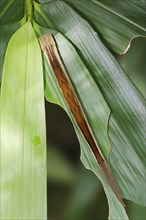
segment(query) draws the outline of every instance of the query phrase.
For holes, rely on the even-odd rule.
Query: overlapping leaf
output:
[[[99,90],[94,81],[90,75],[88,71],[72,46],[63,36],[59,34],[55,34],[55,38],[58,44],[60,51],[62,57],[69,74],[69,77],[72,82],[73,87],[75,88],[79,99],[85,111],[90,102],[90,105],[93,106],[92,102],[97,104],[97,98],[99,102],[96,110],[94,107],[93,116],[90,111],[86,114],[90,114],[90,116],[86,119],[90,119],[92,117],[92,121],[93,125],[91,126],[92,132],[99,130],[99,128],[105,130],[106,133],[106,125],[108,118],[109,111],[103,98]],[[120,215],[124,219],[128,219],[128,218],[124,209],[120,202],[117,199],[115,195],[108,184],[106,179],[102,174],[93,154],[90,149],[88,145],[76,123],[71,113],[66,104],[64,97],[63,97],[54,74],[47,61],[44,59],[44,69],[46,74],[46,78],[45,80],[46,84],[45,89],[45,93],[47,100],[58,104],[66,110],[72,121],[76,131],[81,147],[82,155],[81,159],[86,167],[92,170],[98,176],[101,181],[103,185],[108,199],[109,205],[109,219],[118,219]],[[87,95],[86,91],[90,91],[93,96],[93,100],[88,98],[88,104],[86,101],[87,106],[82,103]],[[79,79],[83,79],[80,81],[81,85],[76,88],[75,84]],[[108,155],[109,147],[108,149],[106,145],[106,149],[107,150],[103,149],[104,154]],[[104,139],[102,134],[100,138],[101,143],[106,143]],[[43,28],[40,28],[40,34],[44,32]],[[98,125],[97,120],[99,120],[102,124]],[[44,29],[46,31],[50,31],[54,34],[54,31]],[[89,124],[92,123],[88,120]],[[70,59],[66,59],[67,56]],[[86,82],[88,77],[88,82]],[[103,106],[106,108],[104,110]],[[107,108],[107,113],[105,110]],[[108,140],[107,143],[109,145]],[[99,100],[98,98],[99,94]]]
[[[145,184],[144,167],[145,160],[144,137],[144,99],[127,77],[123,72],[119,65],[109,52],[103,45],[95,31],[99,30],[99,32],[113,50],[120,53],[124,51],[131,38],[144,34],[144,27],[143,18],[144,12],[142,6],[144,1],[128,2],[128,8],[124,1],[119,1],[119,5],[112,1],[87,0],[81,1],[65,0],[68,4],[63,3],[63,1],[41,0],[37,2],[46,3],[41,5],[34,2],[34,11],[36,21],[43,26],[50,27],[57,30],[56,31],[41,27],[35,24],[35,30],[40,34],[50,31],[55,37],[60,54],[75,91],[81,104],[93,134],[100,147],[103,154],[107,161],[109,160],[109,154],[111,146],[110,160],[111,168],[124,198],[130,199],[144,205],[145,200],[143,192]],[[42,83],[42,74],[40,53],[36,39],[30,24],[27,24],[16,33],[10,41],[6,57],[3,80],[1,105],[2,145],[5,141],[7,148],[1,148],[2,174],[2,182],[3,196],[1,197],[3,204],[1,215],[8,219],[13,217],[22,218],[46,218],[45,201],[45,188],[41,188],[45,185],[45,164],[45,151],[44,147],[45,143],[40,143],[40,137],[44,142],[44,114],[42,92],[43,88]],[[62,106],[67,112],[72,120],[76,130],[81,147],[82,154],[81,158],[85,166],[90,169],[98,176],[102,183],[108,199],[109,205],[109,219],[128,219],[124,209],[117,199],[102,175],[93,155],[88,145],[75,122],[63,98],[52,70],[44,59],[45,71],[45,94],[47,99]],[[0,6],[4,11],[0,16],[2,25],[18,21],[23,17],[23,1],[6,1],[2,0]],[[12,34],[23,24],[19,22],[10,26],[2,26],[4,31],[0,36],[2,41],[1,72],[3,63],[6,46]],[[94,29],[72,9],[74,8],[93,25]],[[30,185],[26,180],[20,173],[29,177]],[[19,9],[12,18],[11,16],[16,7]],[[14,203],[12,204],[9,198],[14,196]],[[9,160],[13,160],[14,166],[12,170],[10,169],[12,162]],[[29,201],[25,196],[26,194],[31,196]],[[10,114],[10,106],[15,106]],[[21,62],[16,61],[16,54]],[[12,69],[18,73],[13,75]],[[16,211],[15,207],[16,203],[19,207]],[[22,43],[27,47],[21,48]],[[9,62],[13,65],[10,70]],[[7,155],[9,163],[5,161]],[[14,47],[18,49],[18,55]],[[34,54],[38,58],[33,59]],[[23,186],[27,183],[27,189]],[[29,144],[24,148],[26,142]],[[22,148],[17,148],[19,144]],[[28,164],[23,162],[28,160]],[[20,190],[23,194],[21,198]],[[36,200],[39,196],[40,201]],[[20,70],[20,64],[23,64]],[[36,174],[36,168],[39,175]],[[15,148],[9,148],[14,146],[15,143]],[[64,34],[59,34],[58,31]],[[111,115],[109,120],[110,111]]]
[[[58,30],[64,34],[76,47],[85,64],[88,68],[97,85],[98,85],[111,111],[111,115],[108,134],[112,145],[111,157],[116,152],[115,160],[111,160],[111,166],[114,170],[116,179],[125,198],[136,201],[141,204],[145,204],[145,200],[143,193],[145,183],[144,172],[145,155],[144,140],[144,117],[145,113],[144,104],[144,99],[125,74],[115,59],[103,45],[98,36],[88,23],[76,14],[69,6],[64,3],[59,1],[55,1],[44,5],[39,5],[35,4],[36,14],[36,20],[41,24],[46,26],[49,25],[53,28]],[[117,163],[115,168],[115,161],[119,160],[120,159],[121,163]],[[87,98],[82,104],[86,105]],[[137,184],[139,185],[141,190],[137,189]],[[87,120],[89,120],[89,116],[87,116]],[[124,178],[119,178],[120,175]],[[127,162],[124,161],[126,157]],[[73,74],[71,78],[74,78]],[[136,177],[137,181],[134,181]],[[61,49],[60,52],[62,54]],[[77,90],[76,86],[75,90]]]
[[[141,36],[146,36],[146,24],[145,19],[146,15],[145,6],[145,1],[143,0],[135,1],[137,0],[108,0],[110,1],[104,0],[62,0],[72,6],[75,10],[79,12],[85,19],[87,19],[94,28],[100,35],[104,39],[107,46],[111,49],[120,54],[126,52],[129,44],[133,38]],[[43,3],[51,2],[49,0],[38,0],[38,2]]]
[[[105,40],[109,48],[120,54],[126,52],[129,44],[133,38],[140,36],[146,36],[146,26],[145,19],[146,15],[145,8],[145,1],[121,0],[114,0],[110,1],[104,0],[84,0],[84,4],[82,0],[73,1],[75,0],[64,0],[72,6],[78,11],[92,24],[96,31],[98,31]]]

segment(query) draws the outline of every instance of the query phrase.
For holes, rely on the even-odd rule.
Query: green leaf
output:
[[[116,52],[120,54],[125,53],[128,48],[130,43],[133,38],[141,36],[146,36],[146,24],[145,19],[146,15],[145,6],[145,0],[134,1],[136,0],[108,0],[110,1],[104,0],[63,0],[70,5],[87,20],[90,22],[90,23],[105,41],[108,47]],[[38,2],[45,3],[51,1],[49,0],[41,0]]]
[[[2,25],[10,23],[13,23],[18,21],[23,18],[24,12],[24,0],[1,0],[0,3],[0,24]]]
[[[86,96],[87,102],[84,100],[84,105],[82,102],[85,97],[83,96],[87,94],[85,89],[90,91],[90,94],[94,95],[93,101],[90,97],[91,102],[96,102],[99,101],[97,110],[91,114],[91,110],[88,115],[87,119],[90,125],[91,116],[93,121],[94,126],[90,128],[93,129],[97,128],[99,132],[99,127],[104,130],[104,127],[106,130],[106,122],[108,114],[108,106],[107,108],[107,112],[105,111],[106,107],[105,103],[105,110],[103,107],[104,103],[104,99],[103,99],[101,94],[83,63],[72,46],[62,35],[56,33],[55,38],[60,52],[63,59],[65,63],[65,67],[72,71],[68,72],[70,80],[75,82],[78,73],[81,73],[78,77],[82,78],[83,82],[78,87],[78,95],[81,91],[86,93],[82,96],[81,93],[78,97],[82,104],[83,109],[86,109],[89,105],[93,106],[93,103],[91,104],[88,98]],[[128,219],[128,218],[124,209],[120,202],[117,199],[115,195],[108,184],[106,179],[101,173],[99,166],[98,166],[94,156],[75,121],[70,111],[67,106],[64,98],[62,95],[56,79],[54,74],[47,61],[44,59],[44,68],[46,75],[45,84],[46,82],[45,89],[45,94],[47,100],[58,104],[65,109],[72,121],[76,131],[81,147],[81,159],[83,163],[86,167],[90,169],[98,176],[102,183],[106,193],[108,199],[109,205],[109,219],[118,219],[120,215],[124,219]],[[105,144],[105,149],[103,149],[103,152],[107,157],[109,150]],[[101,142],[105,143],[102,133],[101,138],[99,134],[99,137]],[[87,88],[84,85],[86,79],[87,82]],[[98,119],[102,123],[98,126]],[[77,87],[72,83],[73,87],[77,89]],[[40,31],[44,32],[40,26]],[[66,56],[69,59],[65,59]],[[104,115],[100,115],[101,112]],[[96,93],[97,97],[94,96]],[[99,94],[99,99],[97,98]],[[73,72],[75,75],[74,77]],[[64,48],[64,50],[61,49]],[[108,139],[107,142],[108,145]]]
[[[120,64],[125,71],[136,86],[146,99],[145,81],[145,67],[146,69],[145,60],[146,42],[146,38],[136,38],[132,43],[131,47],[127,53],[125,55],[117,57],[120,63]]]
[[[143,35],[144,29],[142,30],[144,13],[142,7],[144,1],[138,1],[134,4],[130,1],[118,1],[118,4],[113,1],[101,1],[97,0],[85,1],[76,0],[76,5],[73,6],[74,1],[68,0],[68,4],[63,3],[63,1],[55,1],[49,0],[47,1],[39,0],[44,3],[49,2],[48,4],[40,5],[34,2],[34,8],[35,18],[38,23],[44,26],[56,29],[56,31],[40,27],[35,24],[38,34],[50,31],[55,37],[62,60],[85,113],[86,118],[94,136],[105,158],[110,164],[112,170],[123,196],[144,205],[145,200],[144,195],[145,185],[144,166],[145,160],[144,137],[144,99],[129,80],[117,62],[103,45],[96,33],[97,29],[109,45],[109,47],[120,53],[124,51],[132,37]],[[17,32],[10,41],[6,55],[2,87],[1,110],[1,128],[2,134],[1,151],[2,195],[1,200],[4,219],[22,219],[22,215],[25,219],[46,218],[45,183],[45,151],[44,147],[41,148],[42,152],[38,148],[34,148],[34,144],[41,146],[40,137],[45,138],[43,99],[42,91],[43,89],[41,61],[40,52],[37,41],[30,24],[27,24]],[[90,169],[98,176],[102,183],[108,199],[109,205],[109,219],[128,219],[125,210],[114,195],[106,180],[102,175],[93,155],[81,132],[75,122],[62,96],[55,77],[48,63],[44,59],[45,79],[45,94],[47,99],[62,106],[68,113],[73,122],[75,128],[80,142],[82,155],[81,158],[85,166]],[[2,24],[14,22],[18,21],[21,17],[18,11],[12,20],[9,12],[14,12],[14,5],[21,4],[21,1],[1,1],[2,14],[0,15]],[[4,56],[7,42],[16,27],[14,27],[5,41],[2,34],[3,43],[2,50]],[[94,29],[71,8],[73,7],[94,26]],[[34,138],[35,128],[39,131]],[[88,85],[88,92],[85,88],[85,81]],[[80,73],[83,79],[79,84]],[[28,2],[31,10],[32,1]],[[113,25],[109,23],[111,17]],[[33,74],[28,75],[30,69]],[[22,174],[26,174],[26,178],[24,179]],[[29,13],[26,13],[26,17],[29,18]],[[30,54],[27,59],[27,50]],[[109,152],[111,148],[112,150],[109,158]],[[29,143],[24,148],[25,142]],[[23,43],[27,47],[21,47]],[[17,53],[17,63],[15,58]],[[31,89],[26,90],[26,86]],[[5,146],[2,142],[7,142]],[[27,188],[23,187],[26,183]],[[1,61],[3,64],[3,55]],[[26,197],[32,193],[32,196]],[[92,101],[90,97],[94,97]],[[38,176],[35,172],[39,172]],[[15,134],[20,134],[19,137]],[[30,152],[30,149],[35,150]],[[11,10],[8,9],[12,6]]]
[[[1,91],[1,100],[0,104],[1,110],[1,116],[0,157],[0,164],[1,162],[0,170],[1,176],[0,181],[1,189],[0,200],[1,206],[0,219],[14,219],[46,219],[46,148],[45,125],[44,99],[43,96],[43,74],[41,54],[39,45],[31,24],[32,23],[28,23],[20,28],[12,37],[8,45],[5,58]]]
[[[108,133],[110,140],[112,149],[111,154],[112,159],[114,154],[114,160],[110,160],[111,166],[115,172],[114,174],[124,198],[136,201],[140,204],[145,204],[145,198],[143,194],[145,183],[144,171],[146,154],[145,147],[145,131],[144,119],[145,115],[144,98],[125,74],[122,69],[114,58],[104,46],[100,40],[97,34],[85,20],[80,17],[66,4],[59,1],[43,5],[35,5],[37,19],[37,12],[41,17],[41,22],[50,24],[53,28],[58,30],[66,36],[76,47],[86,66],[90,71],[90,73],[98,86],[111,111],[111,114]],[[85,98],[82,104],[86,105],[85,102],[90,103],[90,99]],[[88,112],[92,122],[93,121],[91,111]],[[65,61],[70,55],[63,57],[64,63]],[[115,164],[115,160],[119,160],[123,162]],[[64,49],[60,50],[61,55],[66,47],[64,45]],[[80,84],[77,84],[75,89],[76,91]],[[100,140],[95,137],[98,143]],[[92,108],[96,108],[94,104]],[[73,73],[71,78],[74,78]],[[137,181],[134,180],[136,176]],[[103,153],[102,147],[101,149]]]

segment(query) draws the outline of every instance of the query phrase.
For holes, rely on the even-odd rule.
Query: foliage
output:
[[[2,0],[0,4],[1,12],[0,18],[1,30],[0,37],[1,43],[0,47],[1,51],[0,61],[1,65],[0,74],[2,80],[1,91],[1,118],[1,187],[2,219],[46,219],[46,169],[44,105],[43,96],[44,90],[46,99],[63,107],[71,119],[75,128],[81,147],[81,159],[85,166],[93,171],[102,182],[109,204],[109,219],[128,219],[125,209],[117,199],[101,172],[95,158],[68,108],[58,85],[52,69],[41,53],[37,38],[43,34],[49,32],[54,36],[61,58],[73,87],[79,100],[91,131],[105,159],[109,164],[121,193],[122,197],[136,202],[145,205],[144,191],[145,181],[145,159],[146,153],[144,143],[144,119],[145,115],[144,98],[127,76],[109,50],[110,49],[123,54],[133,37],[145,35],[144,18],[144,1],[122,1],[118,1],[83,0],[77,0],[75,5],[73,0],[57,1],[25,1],[25,8],[23,1],[8,1]],[[44,82],[45,88],[43,88],[43,71],[44,73]],[[15,11],[15,17],[11,18]],[[25,11],[23,16],[24,7]]]

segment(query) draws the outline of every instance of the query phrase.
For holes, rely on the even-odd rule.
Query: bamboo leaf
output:
[[[64,108],[70,117],[72,121],[76,131],[81,147],[81,159],[83,163],[86,167],[90,169],[98,176],[102,183],[106,193],[109,205],[109,219],[118,219],[120,215],[124,219],[128,219],[125,210],[121,204],[117,199],[115,195],[108,184],[106,179],[102,174],[94,156],[75,121],[75,120],[69,109],[58,85],[57,81],[53,72],[48,63],[44,59],[44,66],[46,75],[46,79],[45,94],[47,100],[58,104]],[[78,87],[78,94],[81,90],[85,92],[84,81],[88,79],[88,88],[90,92],[94,95],[95,90],[97,96],[92,100],[96,102],[96,98],[97,98],[99,94],[99,108],[103,114],[101,116],[98,110],[93,113],[94,121],[92,117],[92,119],[98,130],[100,129],[96,123],[99,119],[102,122],[100,128],[102,129],[106,127],[106,122],[108,110],[104,113],[105,110],[103,108],[102,103],[104,103],[104,99],[103,99],[101,94],[94,82],[90,75],[88,71],[74,49],[68,41],[60,34],[56,34],[55,37],[59,47],[59,49],[66,48],[65,50],[60,50],[63,59],[66,65],[64,66],[71,70],[72,68],[72,72],[68,71],[69,75],[68,75],[72,82],[76,81],[76,77],[72,77],[74,72],[74,74],[80,73],[80,77],[83,76],[82,81],[83,79],[83,84]],[[82,97],[78,96],[79,100],[83,101],[84,94]],[[108,154],[107,148],[103,149],[104,153]],[[87,102],[85,105],[80,102],[85,110]],[[40,28],[40,32],[47,31]],[[64,59],[64,55],[65,56],[69,57],[69,59]],[[89,123],[90,118],[89,116],[87,119]],[[101,141],[105,142],[104,137]],[[75,89],[77,87],[72,84]],[[94,126],[90,128],[92,129],[94,127]],[[85,99],[84,102],[85,104]]]
[[[1,176],[0,181],[1,189],[0,200],[1,206],[0,219],[14,219],[46,219],[46,165],[45,120],[43,90],[43,74],[41,54],[37,39],[32,28],[31,23],[28,23],[19,29],[12,37],[8,45],[5,58],[1,91],[1,100],[0,104],[1,108],[1,115],[0,158],[1,165],[0,170]]]
[[[67,0],[63,0],[71,6],[87,20],[90,22],[90,23],[105,41],[108,47],[118,53],[121,54],[126,52],[133,38],[141,36],[146,36],[146,24],[145,19],[146,15],[145,6],[145,1],[143,0],[136,1],[130,0],[113,0],[109,1],[105,0]],[[51,2],[49,0],[40,0],[37,2],[44,3]]]
[[[47,4],[37,4],[34,0],[34,17],[38,23],[47,27],[43,28],[34,23],[35,29],[39,35],[48,32],[53,33],[62,60],[70,80],[80,102],[91,130],[98,145],[104,157],[109,164],[112,170],[123,197],[137,202],[144,205],[146,198],[144,197],[145,183],[144,169],[145,163],[144,134],[144,99],[127,77],[116,61],[109,52],[103,45],[95,31],[99,31],[102,35],[109,47],[117,52],[122,53],[131,39],[145,33],[144,18],[143,1],[138,1],[134,4],[128,1],[128,8],[125,1],[111,1],[87,0],[81,1],[65,0],[68,4],[61,1],[41,0],[37,2],[45,3]],[[3,74],[1,105],[1,188],[3,193],[1,197],[2,210],[1,215],[3,219],[23,219],[46,218],[45,177],[45,135],[43,100],[43,76],[42,72],[40,51],[37,41],[30,23],[27,24],[16,32],[9,43],[5,59]],[[60,105],[66,110],[72,121],[76,130],[81,147],[81,159],[85,166],[90,169],[98,176],[102,183],[107,196],[109,207],[109,219],[128,219],[125,210],[119,202],[102,174],[93,154],[82,134],[65,102],[53,72],[48,63],[44,59],[45,81],[45,95],[48,100]],[[1,9],[0,22],[4,24],[18,21],[23,15],[23,1],[6,1],[2,0],[0,4]],[[12,27],[8,25],[2,27],[4,31],[0,36],[2,40],[2,50],[0,76],[2,71],[3,59],[7,44],[11,36],[22,24],[18,22],[18,24],[14,23]],[[94,26],[94,29],[72,9],[73,7]],[[14,14],[15,6],[20,9],[15,14],[14,19],[11,19],[12,11]],[[28,12],[25,17],[32,19]],[[29,2],[30,10],[33,3]],[[57,30],[47,29],[50,27]],[[43,140],[41,146],[40,139]],[[136,14],[133,16],[133,10]],[[10,27],[10,31],[6,30]],[[10,166],[13,162],[14,166]],[[39,201],[35,198],[39,197]]]
[[[145,203],[145,198],[143,194],[145,183],[145,178],[144,174],[145,166],[145,156],[144,135],[145,137],[144,128],[144,118],[145,116],[144,99],[125,74],[115,59],[103,45],[98,36],[86,21],[80,17],[67,5],[62,2],[57,1],[42,5],[35,4],[35,10],[36,18],[38,18],[37,12],[40,17],[39,21],[61,32],[76,46],[77,50],[93,78],[98,86],[111,111],[111,115],[109,123],[109,128],[108,133],[112,149],[110,156],[111,157],[110,162],[116,179],[122,193],[123,197],[137,202],[144,205]],[[59,50],[64,62],[71,62],[65,67],[69,69],[69,65],[74,69],[75,63],[71,66],[72,60],[67,59],[70,55],[62,55],[67,46],[64,46]],[[86,166],[91,169],[96,169],[86,162],[90,160],[89,156],[84,148],[84,157],[89,159],[85,159]],[[86,98],[82,104],[85,105],[90,101]],[[73,81],[74,75],[70,73],[71,81]],[[80,85],[74,85],[76,92]],[[81,93],[78,93],[78,98],[80,98]],[[46,84],[49,83],[46,76]],[[51,77],[51,81],[56,80]],[[87,115],[87,119],[89,122],[89,118]],[[82,141],[80,140],[81,145]]]

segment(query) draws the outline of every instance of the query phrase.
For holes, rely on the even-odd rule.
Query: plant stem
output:
[[[26,20],[31,22],[32,21],[33,13],[33,0],[25,0],[25,12]]]

